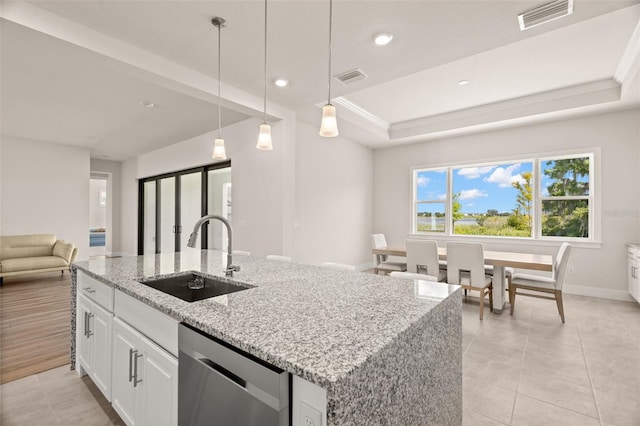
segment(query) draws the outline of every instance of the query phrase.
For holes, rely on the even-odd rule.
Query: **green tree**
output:
[[[460,193],[457,193],[453,195],[452,206],[452,218],[454,223],[462,219],[463,217],[463,213],[461,212],[462,206],[459,200]]]
[[[588,237],[588,200],[560,200],[544,200],[542,206],[544,215],[542,219],[542,234],[546,236]],[[547,161],[544,174],[552,180],[546,188],[550,197],[577,196],[589,195],[589,157],[580,157],[551,161]]]
[[[486,215],[489,216],[498,216],[499,214],[499,212],[495,209],[488,209]]]
[[[517,181],[512,183],[512,187],[518,190],[518,194],[516,198],[516,206],[513,211],[513,215],[509,217],[508,224],[513,227],[519,230],[530,231],[532,226],[533,195],[533,191],[531,186],[532,174],[531,172],[525,172],[521,175],[524,181],[524,182]]]

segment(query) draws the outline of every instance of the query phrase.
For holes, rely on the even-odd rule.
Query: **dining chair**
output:
[[[477,243],[447,242],[447,282],[450,284],[458,284],[466,291],[471,290],[480,292],[480,308],[479,319],[483,320],[484,302],[484,298],[488,293],[490,310],[492,311],[493,300],[492,293],[492,277],[485,274],[483,244]]]
[[[289,262],[289,263],[293,262],[293,259],[291,257],[279,255],[268,255],[267,254],[266,259],[276,261],[285,262]]]
[[[438,281],[437,277],[418,273],[394,271],[393,271],[388,275],[391,277],[401,278],[408,279],[416,280],[431,281],[437,282]]]
[[[324,262],[320,265],[327,268],[329,268],[339,270],[356,271],[356,267],[353,265],[331,262]]]
[[[505,287],[505,291],[508,291],[512,276],[515,272],[514,268],[510,267],[504,267],[506,283]],[[494,269],[493,265],[485,265],[485,274],[493,277],[494,273]]]
[[[520,295],[545,299],[555,300],[563,324],[565,321],[562,294],[562,289],[567,267],[568,259],[570,255],[572,248],[570,244],[565,242],[561,246],[554,260],[553,265],[552,276],[548,277],[528,274],[518,273],[513,274],[509,288],[510,312],[513,316],[516,295]],[[523,290],[540,292],[553,295],[551,296],[533,294],[526,292],[517,292],[518,289]]]
[[[439,262],[438,246],[436,241],[428,240],[416,240],[408,239],[406,242],[407,264],[407,272],[414,273],[419,273],[422,271],[428,275],[436,277],[436,281],[446,281],[447,277],[446,266],[442,269]]]
[[[393,271],[400,271],[402,272],[407,270],[407,265],[403,262],[389,261],[387,255],[376,254],[376,260],[374,268],[374,273],[377,274],[381,271],[385,273],[389,273]],[[374,249],[386,247],[387,245],[386,240],[384,234],[372,234],[371,237],[372,248]]]

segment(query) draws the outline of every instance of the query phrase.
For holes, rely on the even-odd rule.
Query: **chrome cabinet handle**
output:
[[[91,330],[90,328],[91,320],[94,316],[94,314],[90,313],[86,313],[87,315],[87,323],[86,334],[87,338],[88,338],[94,334]]]
[[[84,334],[86,338],[89,338],[88,333],[88,312],[85,311],[84,314]]]
[[[83,288],[86,292],[91,294],[96,292],[95,290],[90,287],[85,287]]]
[[[133,365],[132,361],[134,352],[138,352],[130,348],[129,351],[129,382],[130,382],[134,379],[133,370]]]
[[[141,358],[143,355],[136,353],[139,351],[135,350],[137,351],[133,351],[134,356],[133,365],[133,370],[134,370],[133,374],[133,378],[134,388],[137,387],[137,384],[142,382],[142,379],[138,379],[138,358]]]

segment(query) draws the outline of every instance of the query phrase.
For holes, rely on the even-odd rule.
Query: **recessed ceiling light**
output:
[[[276,79],[274,82],[276,86],[281,87],[286,87],[289,83],[289,81],[285,79]]]
[[[157,105],[150,101],[140,101],[139,104],[144,107],[151,108],[155,107]]]
[[[379,46],[383,46],[388,44],[392,41],[393,37],[393,35],[389,33],[379,33],[374,36],[374,43]]]
[[[460,80],[458,83],[458,85],[463,86],[467,85],[468,83],[469,85],[469,81],[467,80]]]

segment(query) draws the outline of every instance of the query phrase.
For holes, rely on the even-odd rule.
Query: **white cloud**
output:
[[[525,181],[521,175],[522,174],[512,174],[520,168],[521,164],[517,163],[509,166],[505,168],[501,167],[496,168],[493,172],[489,177],[485,178],[485,181],[491,183],[496,183],[500,188],[504,188],[509,187],[515,182],[525,183]]]
[[[487,166],[483,167],[472,167],[459,169],[457,173],[459,176],[463,176],[467,179],[474,179],[479,177],[493,170],[495,166]]]
[[[474,205],[474,203],[469,203],[465,204],[465,207],[473,207]]]
[[[460,191],[460,195],[458,197],[459,200],[466,200],[483,197],[487,197],[489,195],[488,194],[478,189],[471,189],[467,190],[462,190]]]
[[[436,199],[439,200],[446,200],[447,197],[446,194],[440,194],[438,195],[437,195]]]
[[[428,177],[422,176],[418,176],[417,181],[417,185],[420,187],[426,187],[428,184],[430,180]]]

